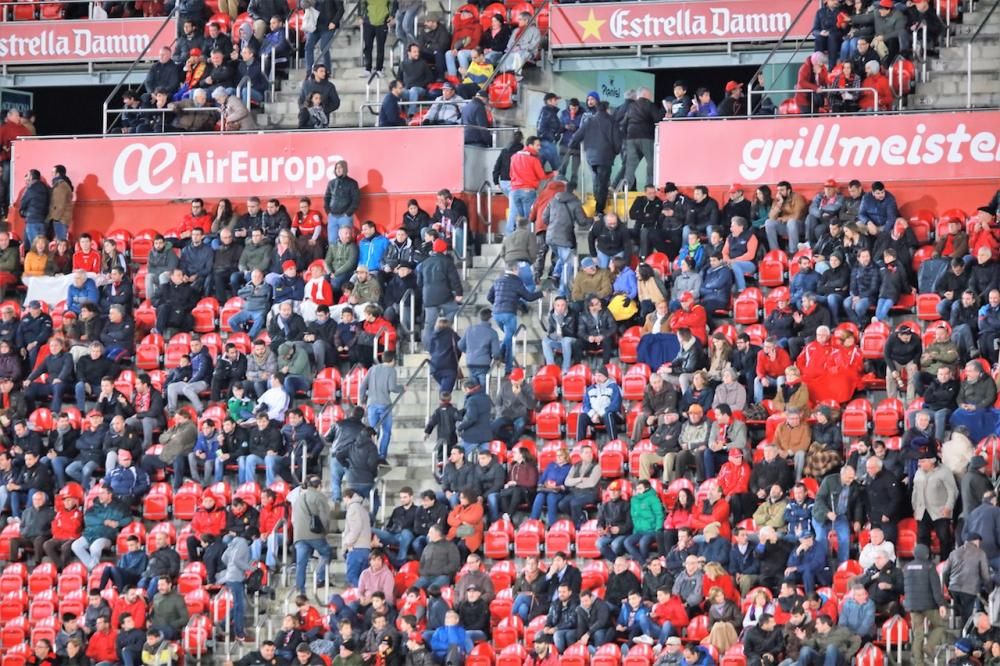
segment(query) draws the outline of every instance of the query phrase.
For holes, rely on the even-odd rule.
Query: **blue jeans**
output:
[[[427,92],[423,87],[415,86],[405,90],[406,102],[416,102],[427,96]],[[409,106],[402,111],[409,115],[417,111],[417,106]]]
[[[564,297],[568,297],[574,274],[574,265],[573,261],[574,251],[572,247],[566,247],[552,246],[551,248],[555,256],[555,263],[553,269],[553,274],[559,279],[559,294]]]
[[[189,473],[194,480],[201,482],[203,486],[208,487],[214,482],[218,482],[223,480],[224,465],[223,461],[214,458],[210,460],[200,459],[193,452],[187,456]],[[204,472],[199,473],[202,467]]]
[[[846,517],[838,516],[833,522],[833,528],[836,534],[838,543],[838,564],[847,561],[849,555],[850,537],[850,524]],[[828,533],[831,525],[827,522],[821,523],[813,518],[813,528],[816,535],[817,544],[823,551],[827,551],[828,547]]]
[[[655,535],[651,533],[645,534],[633,534],[626,537],[624,544],[625,549],[634,560],[638,562],[645,562],[648,558],[650,548],[655,540]]]
[[[244,626],[246,611],[246,591],[245,582],[239,581],[237,582],[227,582],[226,585],[232,595],[233,601],[232,607],[230,611],[233,627],[233,632],[236,638],[241,638],[245,637],[245,626]]]
[[[451,585],[452,582],[450,577],[445,575],[439,575],[441,576],[429,577],[425,577],[423,576],[419,578],[414,582],[413,586],[419,589],[426,589],[426,588],[436,584],[440,587],[445,587]]]
[[[338,238],[339,228],[344,226],[353,227],[353,215],[335,215],[331,214],[328,218],[328,242],[332,245],[338,242]]]
[[[246,310],[242,310],[229,318],[229,324],[233,331],[239,331],[243,330],[247,323],[252,323],[248,333],[250,339],[254,339],[264,327],[266,319],[266,311],[258,312],[251,312]]]
[[[550,170],[558,169],[560,165],[560,160],[558,148],[556,143],[552,141],[541,140],[541,148],[539,152],[539,157],[544,168],[547,161]]]
[[[342,498],[342,488],[343,480],[347,470],[337,459],[335,456],[331,455],[330,460],[331,486],[331,499],[335,502],[340,502]]]
[[[372,529],[373,533],[377,536],[383,545],[388,546],[398,546],[398,553],[393,564],[398,568],[408,560],[407,555],[414,540],[415,536],[412,531],[405,529],[397,534],[394,534],[382,529]]]
[[[66,475],[81,484],[85,491],[89,490],[92,482],[92,478],[94,474],[100,466],[99,463],[92,461],[84,463],[76,459],[65,468]]]
[[[564,494],[557,492],[538,492],[535,497],[531,511],[531,519],[540,519],[543,506],[546,510],[547,514],[547,525],[552,526],[557,520],[558,503],[562,498]]]
[[[611,535],[598,537],[597,546],[601,553],[603,558],[609,561],[613,562],[617,556],[622,555],[625,551],[625,542],[628,536],[622,535],[615,536]]]
[[[528,262],[518,262],[518,275],[522,281],[527,291],[531,293],[535,293],[535,283],[532,265]]]
[[[754,275],[756,272],[756,264],[748,261],[735,261],[731,263],[731,268],[734,278],[734,282],[737,289],[742,292],[746,287],[746,275]]]
[[[485,386],[489,372],[491,366],[469,365],[468,370],[471,377],[477,379],[481,385]]]
[[[380,458],[386,458],[392,430],[392,413],[389,405],[383,405],[369,404],[367,411],[367,419],[371,427],[380,430],[379,443],[379,454]],[[382,419],[380,425],[376,426],[380,419]]]
[[[836,645],[831,645],[822,653],[807,646],[801,648],[799,659],[794,663],[798,666],[816,666],[820,663],[824,666],[839,666],[846,663]]]
[[[857,325],[862,326],[866,319],[870,303],[869,298],[849,296],[843,303],[845,312],[848,318]]]
[[[489,493],[486,498],[487,509],[490,522],[494,522],[498,520],[500,516],[500,494],[495,492],[493,493]]]
[[[262,457],[252,454],[240,458],[239,467],[239,471],[237,477],[240,483],[249,483],[257,479],[257,465],[264,465],[264,469],[267,470],[267,465],[266,460],[275,456],[266,456]]]
[[[895,302],[890,299],[880,298],[877,300],[875,316],[880,322],[888,322],[889,313]]]
[[[597,253],[597,261],[600,268],[605,269],[609,268],[611,262],[614,257],[624,257],[625,255],[624,251],[617,253],[613,255],[608,255],[598,250]]]
[[[307,393],[310,391],[311,385],[302,375],[287,375],[284,381],[283,386],[286,393],[292,398],[299,392]]]
[[[25,225],[25,238],[26,246],[30,248],[33,243],[33,240],[38,236],[45,236],[47,231],[45,222],[27,222]]]
[[[537,197],[537,192],[533,189],[519,189],[511,191],[510,197],[511,217],[508,219],[505,233],[510,234],[514,232],[516,228],[516,218],[521,217],[528,218],[530,214],[530,210]]]
[[[459,76],[458,68],[468,69],[475,51],[464,49],[458,51],[456,55],[450,50],[445,53],[446,68],[449,75],[455,76]]]
[[[836,325],[840,323],[840,315],[843,304],[843,296],[836,294],[830,294],[826,296],[827,305],[832,317],[833,324]]]
[[[267,548],[266,553],[264,557],[265,563],[269,568],[275,568],[277,564],[278,556],[281,551],[284,539],[280,530],[275,529],[266,538],[258,538],[253,541],[250,548],[251,560],[257,561],[261,560],[265,543]]]
[[[505,441],[510,445],[519,440],[525,429],[527,420],[523,417],[514,418],[500,417],[492,421],[491,426],[494,438]]]
[[[528,622],[528,617],[533,597],[527,593],[520,593],[515,599],[512,608],[512,615],[519,617],[526,623]]]
[[[328,29],[327,25],[318,25],[315,31],[307,35],[305,45],[305,61],[306,73],[311,72],[315,61],[315,50],[318,46],[320,55],[319,62],[325,65],[332,79],[331,61],[329,49],[337,31]]]
[[[556,364],[554,352],[554,349],[557,345],[562,351],[562,362],[561,366],[563,374],[568,373],[572,364],[573,356],[573,346],[576,341],[575,338],[564,336],[558,342],[546,337],[542,339],[542,348],[546,364],[551,365]]]
[[[505,368],[506,374],[510,374],[513,368],[514,356],[514,338],[518,325],[517,313],[502,313],[494,312],[493,318],[497,324],[503,331],[504,337],[502,345],[505,356]]]
[[[326,570],[332,555],[332,549],[326,539],[308,539],[295,542],[296,562],[296,589],[301,594],[305,594],[305,582],[306,570],[308,562],[314,552],[320,556],[322,573],[321,580],[325,580]]]
[[[370,551],[368,548],[353,548],[346,554],[346,580],[352,586],[357,587],[361,573],[367,567]]]

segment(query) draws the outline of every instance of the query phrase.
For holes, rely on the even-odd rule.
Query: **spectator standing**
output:
[[[306,487],[298,491],[292,503],[292,528],[296,557],[296,588],[299,594],[305,594],[305,580],[308,563],[314,551],[320,556],[319,580],[325,580],[327,575],[326,569],[332,556],[332,550],[327,540],[327,526],[330,511],[327,501],[320,490],[321,478],[315,474],[308,478]]]
[[[425,347],[430,343],[437,318],[441,316],[451,318],[461,305],[463,291],[461,280],[453,259],[448,254],[447,242],[438,238],[432,245],[432,254],[417,266],[417,282],[422,291],[422,301],[424,305],[424,325],[421,338]],[[470,353],[470,349],[462,349],[465,353]]]
[[[542,298],[542,291],[530,291],[526,289],[522,280],[518,273],[518,266],[514,264],[507,264],[506,273],[495,281],[488,292],[487,299],[493,306],[494,317],[504,332],[503,350],[505,354],[505,373],[509,375],[514,366],[514,337],[517,331],[518,323],[517,315],[523,301],[534,301]]]
[[[954,476],[948,468],[938,463],[936,453],[933,446],[927,446],[917,451],[918,461],[918,469],[912,480],[912,505],[918,528],[918,542],[929,547],[931,543],[930,534],[932,529],[936,532],[940,543],[941,557],[945,560],[951,553],[953,544],[951,530],[954,507],[958,498],[958,490]]]
[[[401,393],[405,390],[399,383],[395,360],[395,352],[385,350],[382,357],[382,362],[370,368],[360,386],[359,404],[367,407],[367,417],[370,427],[380,431],[379,448],[379,459],[385,462],[392,432],[392,393]]]
[[[585,117],[570,143],[570,149],[582,149],[594,175],[596,205],[595,210],[595,220],[599,220],[605,212],[610,181],[612,163],[621,151],[621,137],[618,126],[614,122],[608,111],[608,102],[599,102],[598,111]]]
[[[525,148],[511,157],[510,168],[511,185],[510,204],[512,212],[507,221],[506,234],[512,234],[515,230],[515,222],[517,218],[529,219],[531,207],[537,197],[537,191],[543,181],[552,176],[554,172],[546,172],[543,165],[545,157],[540,154],[543,142],[539,137],[533,136],[525,140]]]
[[[334,171],[335,177],[328,182],[324,198],[324,207],[328,217],[328,242],[332,247],[337,241],[339,227],[346,226],[351,227],[354,223],[353,218],[360,204],[360,190],[357,181],[348,175],[348,165],[346,160],[340,160],[335,164]]]
[[[388,34],[388,23],[392,16],[390,0],[365,0],[359,8],[359,14],[362,18],[363,56],[364,78],[370,77],[373,73],[381,77],[384,66],[385,44]],[[377,49],[373,68],[372,51],[373,47]]]
[[[30,248],[36,236],[45,236],[47,232],[47,222],[50,205],[51,190],[41,179],[41,173],[36,169],[29,169],[25,176],[25,188],[20,197],[19,212],[25,223],[25,242]]]

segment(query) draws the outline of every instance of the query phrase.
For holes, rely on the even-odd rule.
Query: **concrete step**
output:
[[[963,72],[936,72],[930,80],[920,85],[917,92],[917,97],[922,98],[930,96],[935,97],[953,95],[965,95],[969,85],[967,74]],[[973,73],[971,82],[973,95],[978,94],[1000,93],[1000,71]],[[939,101],[934,104],[939,108],[944,108]]]
[[[975,21],[968,21],[962,24],[953,24],[953,33],[959,42],[966,38],[970,38],[976,31],[979,27],[979,20]],[[983,39],[986,36],[996,36],[1000,35],[1000,12],[994,12],[993,16],[983,27],[979,34],[979,39]]]
[[[981,34],[976,42],[972,44],[972,53],[974,65],[978,61],[994,62],[1000,59],[1000,43],[995,39],[988,39]],[[965,64],[967,57],[967,44],[962,44],[942,49],[939,57],[930,61],[931,67],[946,63],[952,66],[960,62]]]

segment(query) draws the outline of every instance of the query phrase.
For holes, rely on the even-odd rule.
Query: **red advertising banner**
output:
[[[55,62],[98,62],[131,61],[140,55],[153,38],[163,22],[163,17],[142,19],[40,21],[0,22],[0,60],[6,64],[47,64]],[[176,35],[176,29],[171,25],[163,29],[147,53],[152,59],[161,46],[170,46]]]
[[[658,125],[658,182],[673,181],[686,184],[725,185],[735,182],[753,184],[783,181],[819,183],[830,177],[842,182],[854,178],[866,183],[876,179],[889,182],[994,179],[1000,178],[1000,112],[963,112],[957,113],[840,116],[809,118],[786,117],[769,119],[666,121]]]
[[[574,48],[600,46],[668,45],[678,43],[717,43],[778,40],[791,26],[789,36],[794,39],[808,36],[815,12],[807,11],[795,22],[803,3],[799,0],[772,0],[764,4],[754,0],[691,0],[674,2],[642,2],[551,4],[550,41],[553,48]]]
[[[426,128],[350,130],[245,134],[205,134],[47,139],[21,139],[13,144],[13,174],[36,168],[47,174],[53,164],[65,164],[71,180],[78,186],[77,198],[81,201],[136,201],[259,196],[291,197],[305,195],[322,196],[338,161],[347,160],[350,174],[367,194],[431,193],[445,187],[459,193],[463,185],[463,127],[430,127]]]

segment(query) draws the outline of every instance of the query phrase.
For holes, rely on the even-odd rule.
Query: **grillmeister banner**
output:
[[[77,200],[131,201],[229,197],[322,195],[338,161],[347,160],[349,173],[368,194],[430,193],[445,188],[461,192],[463,181],[463,127],[430,127],[426,128],[253,133],[239,134],[132,135],[119,137],[20,139],[13,144],[13,173],[22,173],[33,167],[47,174],[53,164],[65,164],[71,180],[78,185]]]
[[[163,17],[143,19],[44,21],[20,21],[0,23],[0,60],[8,64],[48,64],[54,62],[100,62],[131,61],[138,57],[153,38],[163,21]],[[161,46],[170,46],[176,35],[176,29],[171,24],[163,29],[146,54],[155,59]]]
[[[842,182],[855,178],[862,181],[971,180],[1000,178],[1000,112],[962,113],[838,116],[811,118],[781,117],[764,119],[726,120],[666,121],[657,126],[658,182],[673,181],[684,184],[725,185],[736,182],[773,184],[781,180],[817,184],[830,177]]]
[[[777,40],[791,27],[789,34],[792,39],[808,36],[815,12],[808,11],[792,26],[802,6],[801,0],[772,0],[764,4],[754,0],[696,0],[672,2],[640,2],[551,4],[550,41],[553,48],[574,48],[600,46],[670,45],[680,43],[699,43],[765,41]]]

